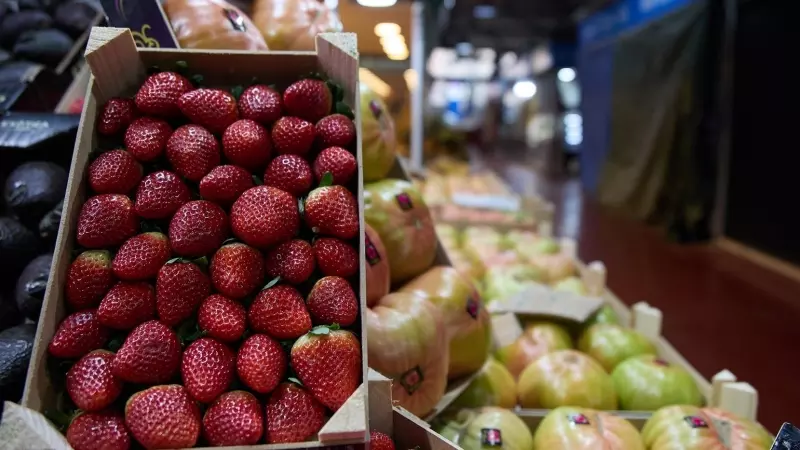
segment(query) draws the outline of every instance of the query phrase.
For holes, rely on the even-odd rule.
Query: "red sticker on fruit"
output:
[[[588,418],[583,414],[578,413],[576,414],[572,414],[568,415],[568,419],[572,424],[581,425],[590,425],[590,422]]]
[[[372,266],[377,264],[381,261],[381,257],[375,246],[372,242],[368,235],[365,235],[365,256],[368,263]]]
[[[481,443],[483,446],[494,447],[502,447],[502,439],[501,430],[497,429],[489,428],[482,428],[481,431]]]
[[[383,114],[383,110],[381,106],[376,100],[372,100],[369,104],[369,108],[373,115],[376,119],[380,119]]]
[[[689,425],[690,427],[695,428],[709,428],[708,424],[703,418],[696,416],[687,416],[683,418]]]
[[[423,374],[420,367],[418,365],[404,373],[400,376],[400,383],[404,388],[409,395],[413,394],[420,386],[424,379]]]
[[[246,32],[246,26],[243,17],[237,12],[231,9],[223,9],[222,11],[224,16],[229,20],[234,30],[242,32]]]
[[[480,307],[480,303],[476,300],[474,296],[467,297],[466,308],[467,313],[474,319],[477,319],[479,313]]]
[[[664,366],[665,367],[670,366],[670,363],[665,360],[659,358],[654,360],[654,363],[660,366]]]
[[[402,210],[407,211],[413,208],[413,205],[409,195],[404,192],[395,196],[396,200],[398,204]]]

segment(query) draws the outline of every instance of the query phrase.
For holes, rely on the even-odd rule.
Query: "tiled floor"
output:
[[[602,260],[608,265],[608,285],[628,305],[644,299],[664,312],[664,336],[708,379],[724,367],[757,388],[760,396],[759,419],[771,431],[775,433],[783,421],[800,423],[800,353],[800,285],[708,245],[680,245],[666,241],[658,231],[603,207],[584,195],[576,179],[554,179],[542,176],[520,165],[494,163],[494,167],[517,189],[533,186],[540,194],[555,203],[557,214],[555,226],[556,234],[578,238],[580,255],[585,261]]]

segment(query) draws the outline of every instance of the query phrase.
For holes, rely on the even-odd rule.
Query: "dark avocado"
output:
[[[38,321],[46,289],[52,262],[52,253],[39,256],[30,262],[24,269],[17,282],[15,294],[15,298],[18,309],[23,315],[34,322]]]
[[[14,280],[21,269],[39,253],[39,242],[36,235],[15,219],[8,217],[0,217],[0,268],[3,272],[2,280]]]
[[[36,326],[31,324],[23,324],[4,331],[0,334],[0,396],[3,400],[18,401],[21,397],[34,343]]]
[[[57,237],[63,210],[63,201],[57,204],[54,208],[43,217],[39,223],[39,235],[44,242],[50,245],[54,244]]]
[[[13,48],[13,52],[15,57],[53,66],[58,65],[61,61],[70,51],[74,44],[73,39],[63,31],[51,28],[42,30],[32,30],[24,32],[16,41]]]
[[[49,28],[53,24],[53,19],[45,12],[38,10],[21,10],[18,12],[6,14],[0,24],[0,42],[7,46],[13,44],[17,37],[21,35],[24,31]]]
[[[61,167],[51,162],[34,161],[23,163],[10,173],[6,180],[4,194],[5,203],[20,220],[24,224],[31,227],[36,227],[43,216],[64,198],[68,176],[66,171]]]
[[[80,36],[87,29],[91,27],[98,13],[98,9],[90,2],[83,0],[67,0],[55,8],[54,19],[56,25],[74,37]]]

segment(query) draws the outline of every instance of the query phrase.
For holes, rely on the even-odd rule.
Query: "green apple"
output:
[[[592,357],[600,363],[606,371],[611,372],[621,362],[631,357],[646,354],[656,354],[656,348],[644,335],[632,329],[612,324],[596,324],[585,330],[579,339],[577,348]]]
[[[654,355],[640,355],[628,359],[619,364],[612,373],[612,378],[619,397],[621,410],[653,411],[665,406],[674,405],[690,405],[699,406],[703,404],[703,398],[692,376],[682,367],[660,359]]]

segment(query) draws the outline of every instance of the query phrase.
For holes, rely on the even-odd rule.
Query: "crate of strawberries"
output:
[[[340,445],[362,447],[369,437],[363,379],[367,367],[362,313],[365,309],[363,197],[358,122],[357,57],[354,34],[320,34],[316,52],[268,53],[137,49],[128,29],[94,28],[85,54],[92,73],[72,162],[63,215],[22,405],[52,417],[74,449],[176,448],[259,445],[300,448]]]

